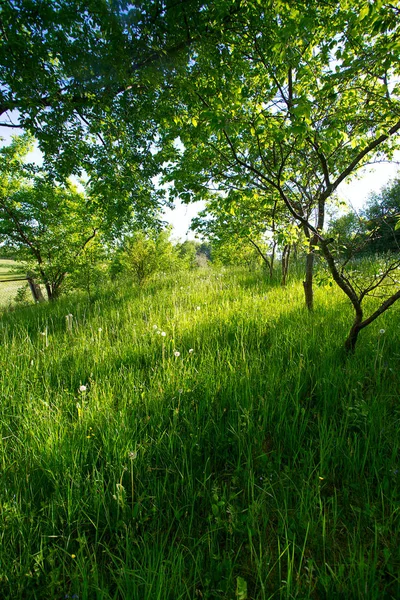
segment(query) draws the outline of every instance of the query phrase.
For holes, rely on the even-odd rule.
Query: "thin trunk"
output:
[[[283,250],[282,257],[282,286],[286,286],[287,278],[289,263],[290,250],[291,248],[290,244],[286,244]]]
[[[276,248],[277,243],[275,240],[273,243],[269,269],[270,279],[272,279],[273,275],[273,271],[275,258]]]
[[[60,293],[60,288],[65,278],[67,273],[65,272],[61,272],[57,277],[53,283],[52,286],[52,300],[54,300],[58,298]]]
[[[305,299],[306,308],[311,312],[314,308],[313,279],[314,261],[315,263],[314,246],[318,243],[318,239],[316,235],[311,235],[310,230],[306,227],[304,227],[304,233],[308,241],[308,252],[306,256],[305,277],[303,284]]]
[[[305,279],[303,282],[303,286],[305,295],[305,299],[306,307],[309,311],[312,311],[314,306],[313,305],[314,298],[313,289],[313,279],[314,257],[314,253],[312,249],[310,249],[306,257],[306,262]]]
[[[246,237],[253,246],[261,257],[265,263],[267,267],[269,272],[270,278],[272,278],[272,274],[273,266],[274,255],[273,254],[272,259],[270,262],[267,257],[262,251],[258,245],[248,236]]]
[[[357,323],[357,317],[349,333],[344,345],[346,352],[346,353],[350,354],[354,353],[359,333],[361,330],[360,325],[361,324]]]
[[[53,295],[52,288],[49,282],[46,281],[44,284],[46,289],[47,296],[49,301],[53,300]]]
[[[40,287],[31,276],[28,275],[27,278],[28,283],[30,288],[33,299],[36,302],[44,302],[44,299],[42,291]]]
[[[324,241],[320,243],[320,245],[330,271],[336,284],[340,287],[350,300],[353,306],[354,312],[354,321],[347,338],[345,342],[345,349],[347,353],[354,353],[359,333],[362,328],[366,326],[368,320],[363,322],[363,312],[361,304],[362,300],[358,295],[348,279],[343,276],[337,267],[328,246],[328,242]]]

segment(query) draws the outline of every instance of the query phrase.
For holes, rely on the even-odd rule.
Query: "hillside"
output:
[[[355,356],[345,356],[342,347],[352,318],[344,294],[331,288],[316,289],[316,310],[311,316],[305,311],[301,281],[293,281],[286,289],[268,283],[262,273],[205,269],[171,278],[164,277],[140,290],[129,283],[107,290],[90,305],[83,296],[65,296],[55,303],[20,309],[0,317],[1,463],[0,491],[1,533],[0,556],[0,597],[4,599],[177,599],[362,598],[400,598],[399,468],[400,306],[394,306],[361,334]]]

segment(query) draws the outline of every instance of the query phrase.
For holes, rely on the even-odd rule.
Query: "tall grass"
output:
[[[286,288],[269,284],[262,275],[231,269],[166,277],[140,291],[129,285],[108,292],[89,305],[83,298],[65,298],[52,305],[38,306],[3,315],[0,321],[1,444],[0,449],[0,597],[14,599],[149,599],[392,598],[400,598],[399,471],[399,309],[395,307],[363,332],[356,354],[346,359],[340,350],[352,316],[344,296],[331,290],[317,289],[315,313],[311,316],[304,310],[301,283],[294,281]],[[65,315],[73,314],[72,329]]]

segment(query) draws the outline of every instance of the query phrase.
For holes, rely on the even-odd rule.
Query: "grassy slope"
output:
[[[26,285],[24,282],[12,281],[8,283],[4,280],[19,278],[24,276],[24,271],[20,269],[23,267],[13,260],[5,259],[0,259],[0,307],[7,305],[14,300],[15,297],[19,288]]]
[[[123,288],[89,306],[67,298],[54,305],[29,308],[1,317],[0,330],[1,423],[2,427],[0,495],[0,597],[51,599],[77,596],[81,599],[140,599],[247,598],[260,598],[400,598],[399,449],[399,307],[395,307],[362,334],[357,354],[345,361],[339,348],[347,332],[349,315],[344,296],[318,289],[314,316],[305,314],[300,282],[286,288],[271,287],[259,276],[230,271],[181,276],[175,281],[165,280],[141,292]],[[67,332],[65,314],[74,313],[73,331]]]

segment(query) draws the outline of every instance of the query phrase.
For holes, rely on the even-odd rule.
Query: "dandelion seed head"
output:
[[[166,337],[166,332],[162,331],[161,334],[162,337]]]
[[[79,391],[82,393],[86,391],[87,390],[87,386],[83,385],[82,384],[79,388]]]
[[[380,329],[379,332],[380,336],[381,335],[385,334],[385,329]]]
[[[174,351],[174,355],[175,357],[179,357],[180,356],[180,352],[178,351]]]
[[[192,354],[194,351],[193,347],[192,349],[191,347],[188,352],[190,353],[188,354]]]

